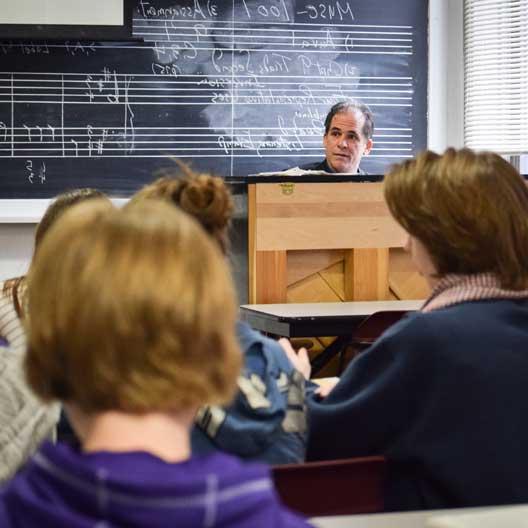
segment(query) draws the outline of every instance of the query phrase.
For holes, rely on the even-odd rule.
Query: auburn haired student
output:
[[[0,335],[6,338],[11,346],[23,349],[26,343],[24,331],[20,321],[24,316],[25,275],[6,280],[0,284]],[[34,247],[34,255],[38,250],[39,246],[48,230],[60,217],[67,209],[76,204],[93,199],[105,200],[111,205],[110,200],[100,190],[89,188],[81,188],[67,191],[55,197],[46,210],[41,220],[37,225],[35,232]]]
[[[295,355],[288,342],[284,340],[279,343],[251,329],[245,322],[237,321],[237,336],[244,355],[244,364],[242,372],[238,379],[238,391],[234,401],[228,406],[207,406],[200,410],[192,437],[193,452],[200,453],[221,449],[244,458],[263,461],[273,464],[300,462],[304,460],[306,424],[305,415],[305,379],[292,365],[285,352]],[[223,254],[227,255],[229,247],[228,231],[234,209],[233,198],[223,179],[206,174],[197,174],[180,162],[181,174],[172,172],[141,189],[131,200],[131,204],[154,200],[162,200],[194,217],[210,235]],[[300,353],[305,357],[306,375],[310,368],[305,349]]]
[[[0,282],[0,335],[7,340],[10,348],[0,349],[0,436],[0,481],[4,481],[12,476],[31,454],[35,452],[41,441],[54,437],[60,409],[58,405],[43,405],[27,387],[21,367],[26,348],[25,332],[22,323],[24,316],[26,285],[25,275]],[[105,200],[110,208],[111,202],[103,193],[94,189],[84,188],[68,191],[57,196],[47,208],[35,231],[34,254],[38,251],[40,244],[49,228],[59,219],[63,212],[76,203],[96,198]]]
[[[309,459],[317,459],[384,454],[389,460],[389,482],[385,502],[389,509],[439,508],[528,502],[528,420],[528,222],[528,190],[525,182],[514,168],[497,154],[448,149],[442,156],[428,151],[391,169],[385,178],[385,196],[392,215],[408,234],[407,247],[415,263],[432,287],[432,293],[421,310],[388,329],[370,349],[351,362],[334,390],[323,401],[310,403]]]
[[[224,453],[191,459],[190,430],[197,409],[204,404],[222,404],[229,400],[235,391],[241,357],[234,331],[236,308],[232,285],[223,257],[211,240],[190,217],[163,203],[144,203],[123,211],[106,208],[96,201],[72,207],[46,235],[31,267],[28,282],[28,350],[25,367],[29,384],[44,401],[62,400],[82,445],[79,450],[64,444],[45,444],[0,494],[0,526],[6,526],[183,526],[306,526],[305,522],[283,509],[276,496],[267,469],[258,465],[245,465]]]

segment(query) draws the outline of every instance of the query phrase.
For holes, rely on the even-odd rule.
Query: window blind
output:
[[[464,0],[464,68],[465,72],[464,117],[464,133],[466,146],[477,149],[493,150],[503,154],[528,153],[528,0]]]

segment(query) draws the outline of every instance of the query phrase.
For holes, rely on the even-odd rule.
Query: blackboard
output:
[[[10,39],[45,39],[64,40],[72,38],[79,39],[115,40],[119,39],[130,40],[132,33],[132,16],[136,0],[85,0],[25,0],[22,7],[16,2],[8,3],[0,12],[0,36],[1,40]]]
[[[427,133],[427,49],[428,1],[422,0],[138,0],[133,17],[133,42],[64,41],[60,42],[2,42],[0,48],[0,198],[44,198],[73,187],[95,186],[116,196],[127,196],[150,180],[155,169],[170,164],[170,156],[184,159],[197,168],[227,177],[278,170],[323,158],[322,123],[329,106],[342,99],[357,98],[371,106],[377,123],[372,154],[361,165],[368,173],[382,173],[387,166],[425,148]]]

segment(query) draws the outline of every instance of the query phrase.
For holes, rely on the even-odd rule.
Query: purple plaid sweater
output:
[[[168,463],[146,452],[115,453],[103,452],[83,454],[63,444],[53,445],[48,443],[44,445],[23,469],[0,493],[0,523],[2,527],[77,528],[144,527],[155,528],[172,526],[185,527],[304,527],[310,525],[283,507],[276,494],[267,467],[256,464],[245,464],[230,456],[218,453],[202,457],[196,457],[181,463]]]

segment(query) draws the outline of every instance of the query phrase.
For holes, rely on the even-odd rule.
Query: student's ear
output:
[[[373,145],[373,141],[372,139],[368,139],[366,143],[366,146],[363,155],[369,155],[369,154],[371,150]]]

